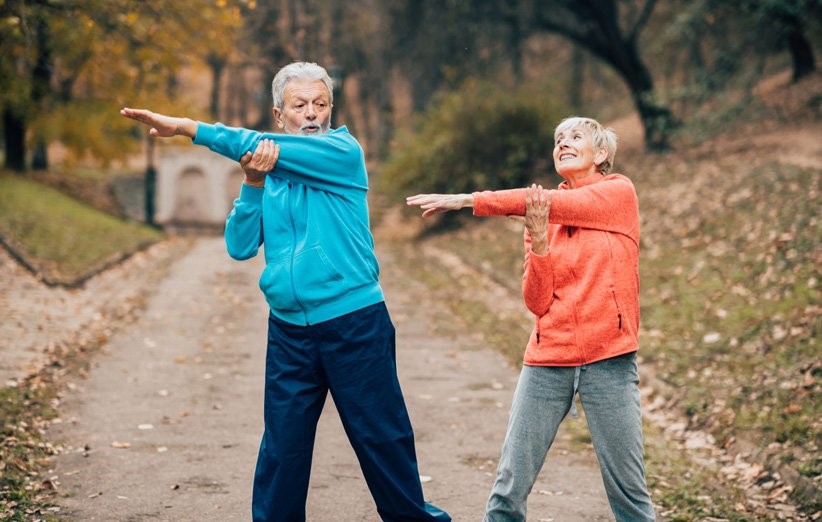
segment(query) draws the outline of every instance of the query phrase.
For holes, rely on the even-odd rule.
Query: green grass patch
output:
[[[54,449],[43,439],[41,429],[45,427],[46,420],[57,415],[52,403],[57,397],[56,389],[52,384],[40,383],[35,386],[22,386],[8,387],[0,389],[0,438],[3,442],[0,448],[0,519],[9,521],[58,520],[45,514],[49,506],[48,498],[52,489],[49,484],[32,480],[37,476],[36,472],[54,453]]]
[[[756,520],[754,516],[739,509],[738,505],[745,505],[745,492],[726,481],[713,469],[694,465],[688,454],[674,443],[667,440],[664,433],[650,423],[645,423],[645,454],[648,487],[654,501],[660,508],[660,514],[670,522],[688,522],[696,520],[726,520],[730,522],[742,522]]]
[[[722,442],[744,434],[751,437],[761,450],[776,442],[788,453],[812,452],[820,445],[819,419],[822,413],[818,396],[822,367],[819,362],[820,296],[820,249],[818,239],[822,234],[819,214],[822,173],[770,162],[749,170],[744,176],[731,176],[711,188],[725,192],[711,201],[698,200],[675,216],[657,216],[671,223],[693,220],[693,226],[678,232],[673,227],[653,229],[649,242],[663,254],[644,257],[641,268],[643,286],[642,311],[644,328],[660,332],[643,352],[657,366],[657,375],[670,384],[685,388],[683,402],[693,425],[708,429]]]
[[[142,224],[124,221],[96,210],[53,189],[18,176],[0,175],[0,236],[14,249],[16,254],[47,281],[70,284],[124,255],[132,253],[162,239],[162,232]]]

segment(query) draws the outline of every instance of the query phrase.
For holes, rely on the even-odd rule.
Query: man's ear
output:
[[[284,129],[285,124],[282,111],[278,107],[273,107],[272,112],[274,119],[275,123],[280,130]]]

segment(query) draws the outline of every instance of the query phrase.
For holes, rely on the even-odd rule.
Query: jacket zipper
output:
[[[622,316],[621,311],[614,289],[612,289],[612,294],[617,312],[618,324],[618,328],[621,332],[622,328]]]
[[[290,269],[289,274],[291,282],[292,293],[295,301],[300,308],[305,318],[305,321],[307,325],[309,324],[306,311],[297,294],[294,278],[294,271],[296,252],[296,244],[297,240],[296,233],[296,226],[293,213],[293,207],[291,203],[292,193],[292,182],[288,180],[288,209],[292,232],[292,253],[290,261]]]

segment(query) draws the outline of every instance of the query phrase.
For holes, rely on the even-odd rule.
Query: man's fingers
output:
[[[242,167],[246,167],[252,159],[252,155],[250,151],[244,154],[240,159],[240,163]]]
[[[266,172],[272,170],[279,156],[279,146],[269,139],[262,139],[259,143],[252,157],[250,165],[257,170],[266,171]]]
[[[150,120],[150,112],[146,110],[123,108],[120,113],[124,116],[144,123]]]

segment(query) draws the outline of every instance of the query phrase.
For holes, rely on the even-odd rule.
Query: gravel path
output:
[[[159,278],[109,274],[112,283],[90,282],[97,291],[128,287],[148,300],[137,318],[112,333],[87,376],[74,378],[60,408],[61,416],[47,435],[64,449],[47,472],[57,486],[56,502],[66,520],[170,521],[249,520],[250,486],[262,424],[262,396],[266,309],[256,284],[261,260],[238,263],[226,258],[222,238],[201,238]],[[451,513],[455,521],[480,521],[493,478],[517,372],[494,350],[436,327],[449,321],[447,310],[425,300],[424,285],[409,279],[391,261],[395,253],[388,242],[378,251],[387,303],[398,331],[398,362],[400,378],[416,434],[417,450],[426,498]],[[324,522],[378,521],[378,516],[330,399],[320,422],[308,506],[308,520]],[[529,501],[529,521],[589,521],[612,520],[592,451],[569,451],[570,443],[561,433]],[[163,252],[148,252],[143,267],[154,274]],[[26,297],[24,291],[7,300],[5,307]],[[126,263],[112,271],[131,271]],[[14,315],[25,325],[23,310]],[[45,297],[56,290],[38,289]]]

